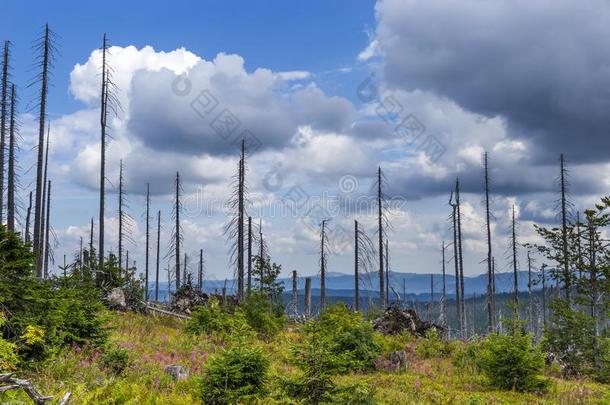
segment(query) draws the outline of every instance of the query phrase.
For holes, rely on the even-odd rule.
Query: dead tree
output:
[[[18,129],[16,123],[16,98],[15,85],[12,83],[11,90],[11,100],[9,132],[9,145],[7,187],[7,227],[10,232],[15,232],[15,219],[16,205],[15,201],[16,191],[16,172],[15,168],[16,162],[17,134]],[[0,207],[2,204],[0,201]]]
[[[25,234],[24,238],[26,243],[27,244],[31,242],[31,238],[30,227],[31,220],[32,200],[32,194],[33,194],[30,190],[29,195],[29,204],[26,213]]]
[[[149,299],[149,250],[150,234],[149,230],[150,226],[150,185],[151,184],[147,183],[146,194],[146,232],[145,239],[146,237],[145,246],[145,299],[148,303]]]
[[[366,274],[370,274],[370,272],[373,268],[373,263],[375,252],[374,244],[364,231],[363,229],[360,229],[358,221],[354,220],[355,228],[354,254],[355,268],[355,272],[354,279],[355,285],[354,292],[355,310],[359,312],[360,306],[359,307],[360,295],[360,281],[361,273],[360,269],[363,269]]]
[[[181,284],[180,269],[180,247],[181,243],[180,212],[181,209],[180,194],[181,189],[179,172],[176,173],[175,188],[175,198],[174,202],[173,213],[175,224],[173,238],[173,247],[175,263],[175,271],[176,287],[176,291],[180,288]]]
[[[237,271],[238,275],[238,293],[237,291],[238,300],[243,300],[244,296],[244,232],[245,204],[244,199],[245,189],[245,140],[242,138],[241,145],[241,154],[239,166],[238,202],[238,238],[237,245],[238,252],[237,263],[238,267]]]
[[[49,149],[50,133],[50,123],[47,128],[46,148],[44,160],[43,177],[42,209],[41,214],[40,224],[41,228],[40,241],[40,255],[38,258],[38,264],[42,269],[44,265],[45,250],[47,246],[45,239],[45,220],[46,216],[45,211],[46,203],[45,201],[47,193],[46,186],[47,188],[48,162]]]
[[[512,238],[511,236],[512,255],[513,277],[514,287],[513,300],[513,304],[515,308],[515,319],[518,319],[519,314],[518,305],[518,275],[517,248],[516,226],[515,213],[515,207],[513,204],[512,209],[512,223],[511,230]]]
[[[155,302],[159,302],[159,282],[160,260],[160,241],[161,219],[161,212],[162,211],[158,210],[157,219],[157,235],[156,258],[156,264],[155,287]]]
[[[386,302],[388,306],[390,303],[390,297],[389,293],[390,285],[390,271],[389,250],[389,243],[387,238],[386,237],[385,246],[385,278],[386,298]]]
[[[249,297],[251,293],[252,283],[252,257],[253,259],[252,252],[253,245],[252,222],[252,217],[248,215],[248,253],[247,258],[248,262],[247,269],[247,294]]]
[[[571,277],[569,267],[568,240],[568,220],[567,216],[568,212],[567,189],[567,173],[565,166],[565,164],[563,152],[560,156],[560,196],[561,218],[562,248],[562,256],[563,280],[565,292],[565,298],[569,308],[571,305]]]
[[[298,299],[297,290],[297,274],[296,270],[293,270],[292,275],[292,285],[291,306],[291,312],[292,316],[296,319],[298,316],[297,303]]]
[[[47,101],[49,81],[49,69],[53,64],[55,51],[54,38],[53,33],[46,23],[42,37],[37,40],[34,45],[37,55],[35,66],[41,70],[30,86],[40,83],[40,94],[38,100],[38,127],[37,163],[35,195],[33,251],[37,257],[36,275],[40,278],[43,276],[42,260],[41,262],[43,245],[41,243],[42,225],[43,196],[42,192],[43,186],[43,153],[45,141],[45,130]]]
[[[88,266],[89,264],[89,271],[93,272],[95,271],[93,267],[94,265],[93,251],[94,235],[94,220],[92,216],[90,224],[90,232],[89,249],[88,262],[89,260]]]
[[[46,222],[45,235],[44,239],[46,245],[44,251],[44,278],[47,279],[48,277],[48,268],[50,252],[51,244],[49,239],[50,223],[51,194],[51,180],[48,180],[47,192],[46,201]]]
[[[491,229],[490,218],[491,217],[490,210],[490,196],[489,187],[490,183],[489,178],[488,153],[485,151],[484,158],[485,195],[486,217],[487,249],[487,274],[488,278],[487,289],[487,311],[488,333],[492,333],[494,329],[493,320],[493,300],[494,298],[492,292],[492,265],[491,261],[492,255]]]
[[[311,277],[307,277],[305,280],[304,302],[304,316],[309,319],[311,312]]]
[[[355,237],[354,246],[354,262],[355,266],[354,281],[354,303],[355,311],[359,311],[359,240],[358,236],[359,234],[358,225],[358,221],[354,220],[355,229],[354,233]]]
[[[325,305],[325,292],[326,278],[327,252],[328,239],[326,233],[326,223],[328,222],[328,218],[321,221],[320,230],[320,258],[319,262],[320,266],[320,310],[321,312]]]
[[[461,220],[460,186],[459,177],[456,180],[456,195],[457,217],[457,237],[459,260],[459,279],[461,300],[460,303],[461,307],[460,312],[462,318],[461,323],[461,334],[463,338],[466,334],[465,302],[466,298],[464,280],[464,275],[463,254],[462,243]]]
[[[527,321],[529,324],[530,333],[534,331],[534,300],[532,294],[532,258],[528,249],[527,256]]]
[[[2,76],[0,86],[0,90],[1,94],[0,99],[0,225],[3,221],[4,215],[3,209],[4,205],[4,179],[6,139],[7,129],[7,120],[9,112],[8,107],[9,65],[10,41],[5,41],[4,43],[2,63]]]
[[[198,277],[198,288],[200,292],[203,292],[203,270],[204,264],[203,253],[203,249],[200,249],[199,254],[199,265],[198,272],[199,270]]]
[[[459,257],[457,237],[457,204],[453,202],[453,192],[452,190],[449,201],[449,204],[452,208],[451,221],[452,219],[453,241],[454,254],[453,258],[455,270],[455,277],[456,299],[456,317],[458,324],[458,329],[461,333],[462,329],[461,302],[460,285],[459,281],[460,279],[459,275],[460,275]]]
[[[230,245],[230,255],[231,264],[235,266],[235,277],[237,281],[237,296],[238,300],[244,299],[244,251],[245,245],[244,228],[246,215],[247,193],[246,179],[247,166],[245,160],[246,156],[245,145],[245,140],[242,139],[238,167],[237,175],[232,177],[232,192],[227,205],[232,212],[228,223],[226,224],[224,232]]]
[[[105,33],[103,34],[102,51],[100,110],[100,182],[99,215],[98,264],[100,273],[103,274],[104,270],[105,220],[105,188],[106,176],[105,172],[106,164],[106,147],[108,131],[107,119],[112,112],[115,116],[120,106],[115,94],[117,90],[112,78],[112,70],[109,63],[109,45]]]
[[[577,253],[578,257],[577,261],[578,269],[578,275],[579,279],[582,278],[583,259],[582,250],[581,226],[580,215],[580,211],[577,211],[576,216],[576,235]]]
[[[123,194],[123,162],[124,161],[120,160],[119,180],[118,201],[118,263],[119,277],[121,273],[123,246],[124,225]]]
[[[383,190],[382,192],[383,182],[383,178],[381,168],[378,166],[377,177],[377,197],[378,219],[379,257],[379,271],[380,305],[383,309],[386,307],[385,283],[384,272],[384,257],[383,253],[384,221]]]

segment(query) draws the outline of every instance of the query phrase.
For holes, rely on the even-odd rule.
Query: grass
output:
[[[40,392],[60,398],[66,391],[73,391],[72,404],[191,404],[200,402],[199,386],[204,365],[208,357],[225,344],[220,338],[190,336],[184,332],[184,322],[173,318],[125,313],[115,313],[109,324],[112,330],[110,342],[128,350],[132,362],[121,375],[116,376],[104,368],[99,351],[74,347],[65,349],[51,360],[19,376],[31,379]],[[487,387],[483,377],[471,371],[456,368],[448,358],[421,359],[417,354],[418,342],[408,338],[381,338],[389,348],[403,347],[408,353],[408,370],[401,372],[383,372],[343,375],[335,380],[341,387],[363,382],[375,388],[375,401],[382,404],[610,404],[610,387],[584,380],[564,380],[552,377],[552,386],[548,393],[541,395],[492,390]],[[289,345],[302,339],[297,326],[290,325],[272,341],[263,343],[272,358],[270,382],[296,372],[290,362]],[[164,367],[171,364],[179,364],[188,368],[190,376],[187,380],[175,382],[164,371]],[[16,391],[0,395],[0,403],[29,403],[25,394]],[[283,395],[280,389],[272,384],[269,396],[260,403],[291,403]]]

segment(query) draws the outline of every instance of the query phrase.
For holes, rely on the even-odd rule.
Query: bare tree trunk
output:
[[[16,209],[15,200],[16,191],[15,170],[16,129],[15,123],[16,107],[16,102],[15,85],[12,83],[11,90],[11,101],[10,118],[9,141],[8,172],[7,209],[7,227],[10,232],[15,232],[15,213]],[[0,199],[0,207],[2,206],[1,197]],[[2,193],[1,186],[0,188],[0,194]],[[0,163],[0,167],[2,167],[3,163]],[[0,154],[4,154],[1,150]],[[2,218],[1,212],[0,214],[0,218]]]
[[[155,302],[159,302],[159,282],[160,260],[160,240],[161,218],[161,212],[162,211],[158,210],[157,221],[157,235],[156,258],[156,264],[155,287]]]
[[[495,328],[496,320],[496,313],[495,300],[496,290],[495,286],[496,282],[495,275],[495,259],[492,255],[492,303],[494,322],[494,326]],[[497,328],[493,329],[496,330]]]
[[[534,332],[534,300],[532,296],[532,259],[528,250],[527,255],[527,315],[527,321],[529,325],[530,332]]]
[[[44,262],[45,252],[47,245],[45,238],[45,228],[46,230],[45,221],[46,215],[45,210],[46,204],[45,200],[47,195],[47,185],[48,163],[49,146],[50,136],[50,124],[49,124],[47,133],[46,146],[46,150],[44,159],[43,180],[42,207],[40,226],[41,226],[40,243],[40,250],[39,263],[40,267],[44,269]]]
[[[515,207],[513,204],[512,211],[512,249],[513,267],[514,291],[513,298],[513,302],[515,309],[515,319],[518,319],[519,315],[518,302],[518,281],[517,258],[517,247],[516,232],[515,211]]]
[[[145,253],[145,299],[148,303],[149,299],[149,244],[150,234],[149,230],[150,216],[150,185],[151,184],[147,183],[146,194],[146,230]]]
[[[459,278],[461,301],[460,300],[461,307],[460,311],[461,317],[461,335],[463,339],[466,333],[465,302],[466,298],[465,292],[464,279],[463,252],[462,245],[461,220],[460,186],[459,178],[456,181],[456,194],[457,216],[457,235],[458,243],[459,265]]]
[[[43,275],[42,260],[42,252],[43,246],[41,243],[41,237],[42,229],[41,225],[43,205],[42,201],[43,197],[42,193],[43,183],[42,185],[43,175],[43,152],[45,140],[46,105],[48,88],[48,71],[51,54],[51,44],[50,31],[47,24],[45,28],[44,38],[42,44],[42,55],[41,64],[42,70],[40,78],[41,86],[40,96],[39,125],[39,133],[37,155],[37,168],[35,194],[34,236],[33,250],[37,258],[36,274],[41,279]]]
[[[487,243],[488,247],[487,252],[488,279],[487,290],[487,311],[488,333],[492,333],[494,329],[493,320],[493,308],[492,285],[492,266],[491,262],[492,254],[491,229],[490,224],[490,204],[489,181],[488,158],[488,153],[485,151],[484,158],[485,184],[486,221]]]
[[[577,232],[577,246],[579,270],[578,269],[579,274],[578,276],[580,280],[582,277],[582,270],[583,266],[582,259],[582,246],[581,239],[580,218],[580,214],[578,210],[577,212],[577,218],[576,222]]]
[[[260,273],[259,276],[260,278],[259,283],[259,287],[260,291],[262,291],[263,285],[264,267],[265,263],[264,254],[264,242],[262,228],[262,219],[259,219],[259,243],[260,243],[259,247],[260,269],[259,268]]]
[[[250,297],[252,286],[252,252],[253,244],[252,246],[253,241],[252,226],[252,218],[250,215],[248,218],[248,253],[247,257],[248,262],[247,269],[248,274],[247,275],[247,293]]]
[[[326,242],[325,226],[327,220],[322,220],[321,227],[320,257],[320,278],[321,276],[320,285],[320,310],[321,312],[325,305],[325,296],[326,258],[325,248]]]
[[[200,249],[199,260],[199,265],[198,284],[198,288],[200,292],[203,292],[203,249]]]
[[[240,302],[244,297],[244,217],[245,201],[244,203],[245,181],[245,140],[242,138],[241,145],[241,153],[239,169],[238,200],[238,230],[237,263],[238,267],[237,271],[238,279],[238,288],[237,297]]]
[[[571,307],[571,278],[569,269],[567,225],[567,212],[566,189],[566,172],[564,164],[564,155],[560,154],[560,167],[561,205],[562,236],[562,251],[563,255],[562,259],[563,275],[564,280],[565,296],[568,306]]]
[[[382,194],[382,178],[381,169],[382,168],[378,167],[377,185],[378,187],[377,194],[378,216],[379,256],[379,270],[380,292],[380,305],[383,310],[386,306],[385,284],[384,269],[383,241],[383,217]]]
[[[3,213],[4,206],[4,187],[5,149],[8,109],[7,103],[8,91],[8,75],[9,65],[10,41],[5,41],[3,51],[2,75],[1,84],[0,111],[0,224],[3,224],[4,212]],[[14,84],[13,86],[13,93],[14,91]]]
[[[32,206],[32,193],[30,190],[29,195],[29,204],[26,213],[25,233],[25,237],[24,237],[26,244],[30,243],[31,239],[30,226],[30,222]]]
[[[458,325],[458,329],[461,334],[462,328],[461,303],[459,268],[459,259],[457,237],[457,204],[451,204],[452,206],[453,237],[454,241],[453,244],[454,256],[455,276],[456,298],[456,316]]]
[[[184,255],[184,260],[183,267],[184,265],[183,272],[183,280],[187,281],[187,284],[190,284],[190,273],[187,273],[187,263],[188,257],[186,252]]]
[[[51,180],[48,180],[47,194],[46,203],[47,203],[46,208],[46,220],[45,237],[44,239],[46,244],[44,252],[44,279],[48,279],[48,269],[50,249],[51,246],[49,238],[50,220],[50,211],[51,203],[50,205],[51,191]]]
[[[99,273],[104,275],[104,265],[105,221],[105,169],[106,161],[105,157],[106,147],[106,137],[108,97],[108,69],[106,57],[107,53],[107,46],[106,35],[104,32],[102,47],[102,69],[100,102],[101,106],[100,115],[100,126],[101,130],[100,145],[100,186],[99,209],[99,220],[98,259]]]
[[[123,220],[124,216],[123,209],[123,161],[120,160],[119,184],[118,201],[118,260],[118,264],[119,276],[121,275],[122,257],[123,249]]]
[[[175,266],[176,292],[180,287],[181,283],[180,272],[180,216],[180,192],[179,194],[180,186],[180,181],[179,174],[177,171],[176,178],[175,203],[175,244],[174,248],[175,252]]]
[[[358,225],[358,221],[354,219],[355,229],[354,254],[355,265],[354,284],[354,297],[355,311],[359,311],[359,250]]]
[[[305,293],[304,302],[304,314],[306,318],[309,318],[311,313],[311,277],[307,277],[305,280],[305,288],[304,295]]]
[[[296,319],[298,316],[297,303],[298,299],[297,286],[297,274],[296,270],[293,270],[292,275],[292,285],[291,306],[291,312],[292,316]]]
[[[447,327],[448,317],[446,303],[446,270],[445,249],[446,247],[443,239],[442,246],[442,292],[440,304],[440,323],[443,328],[447,331]]]
[[[389,246],[388,240],[386,237],[385,248],[385,275],[386,283],[385,281],[386,293],[386,302],[389,307],[390,304],[390,293],[389,295],[390,280],[389,282],[390,277]]]
[[[88,262],[89,260],[88,266],[89,264],[89,271],[92,272],[94,271],[93,266],[94,262],[93,257],[93,244],[94,240],[93,236],[94,232],[94,220],[92,216],[90,226],[90,234],[89,249]]]

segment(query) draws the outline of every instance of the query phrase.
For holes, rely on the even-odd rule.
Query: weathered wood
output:
[[[42,405],[52,400],[53,396],[43,396],[37,391],[29,380],[13,378],[13,373],[0,375],[0,383],[9,383],[8,385],[0,386],[0,392],[4,392],[20,388],[24,390],[29,397],[38,405]],[[62,397],[59,403],[61,405],[66,405],[72,393],[68,392]]]
[[[160,313],[166,315],[175,317],[181,319],[185,320],[189,320],[192,318],[189,316],[185,315],[176,313],[159,308],[151,304],[142,302],[144,301],[139,301],[143,304],[146,305],[146,308],[151,311]]]
[[[68,404],[69,400],[71,397],[71,392],[66,392],[59,402],[58,401],[58,405],[64,405]]]

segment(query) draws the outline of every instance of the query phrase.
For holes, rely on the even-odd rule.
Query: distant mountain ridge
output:
[[[411,273],[390,272],[390,285],[398,294],[403,295],[403,279],[408,297],[415,296],[429,297],[430,289],[431,274]],[[328,272],[326,279],[326,295],[330,297],[339,297],[352,296],[354,289],[354,275],[336,272]],[[466,296],[471,297],[475,295],[480,296],[486,294],[487,288],[487,273],[474,276],[465,276],[464,281]],[[360,276],[360,288],[362,297],[378,297],[379,281],[378,271]],[[221,292],[226,282],[227,294],[233,294],[236,284],[234,279],[221,280],[204,280],[204,292]],[[513,292],[513,272],[505,272],[496,274],[496,294]],[[455,297],[455,276],[446,273],[446,293],[448,298]],[[521,292],[527,291],[528,277],[527,271],[518,271],[518,285]],[[442,277],[439,273],[433,275],[434,296],[439,298],[442,288]],[[532,290],[541,290],[540,273],[532,271]],[[318,274],[312,277],[312,295],[317,295],[320,288],[320,278]],[[297,287],[299,294],[303,293],[306,276],[297,278]],[[289,292],[292,287],[292,280],[288,278],[279,278],[285,287],[285,292]],[[159,284],[160,295],[165,297],[167,292],[167,281]],[[150,290],[154,295],[154,281],[149,286]],[[394,296],[391,290],[389,295]],[[547,278],[547,284],[550,285]]]

